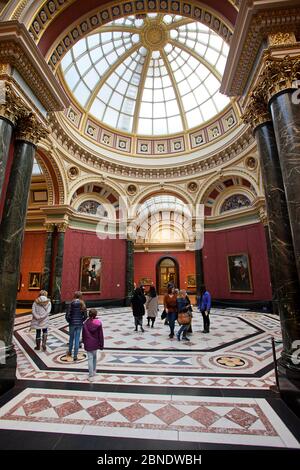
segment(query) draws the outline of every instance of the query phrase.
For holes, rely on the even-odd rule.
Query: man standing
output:
[[[205,285],[204,284],[201,288],[200,292],[200,296],[198,300],[198,308],[200,311],[202,315],[203,319],[203,333],[209,333],[210,321],[209,314],[210,316],[211,302],[211,295],[206,289]]]

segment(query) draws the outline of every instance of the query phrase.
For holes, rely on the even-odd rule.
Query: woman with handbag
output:
[[[180,290],[178,300],[177,298],[178,318],[178,322],[181,326],[179,330],[176,335],[179,342],[181,339],[181,333],[182,335],[182,339],[186,341],[189,341],[189,339],[186,335],[190,325],[192,317],[192,314],[190,310],[190,304],[186,297],[186,291],[182,290]]]

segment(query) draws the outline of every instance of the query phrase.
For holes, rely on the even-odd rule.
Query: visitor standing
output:
[[[73,299],[66,314],[66,319],[69,324],[69,332],[70,336],[69,345],[69,349],[67,354],[68,358],[72,356],[73,344],[74,346],[74,353],[73,360],[77,361],[78,350],[79,350],[80,337],[84,321],[86,320],[87,316],[86,306],[84,301],[82,299],[82,293],[78,290],[74,295]]]
[[[169,287],[168,292],[164,297],[164,308],[167,315],[167,320],[170,328],[170,332],[169,337],[172,338],[174,337],[175,322],[177,318],[177,296],[174,291],[174,288]]]
[[[48,294],[46,290],[41,290],[38,297],[35,300],[32,306],[32,319],[30,328],[36,329],[36,343],[35,350],[40,350],[41,340],[41,332],[43,333],[42,342],[42,347],[43,351],[46,351],[46,346],[48,330],[49,319],[49,315],[51,311],[51,302],[48,298]]]
[[[210,323],[211,298],[211,295],[204,285],[202,285],[200,291],[200,296],[198,300],[198,307],[202,315],[203,319],[203,333],[209,333]]]
[[[96,375],[97,359],[97,353],[98,349],[103,350],[104,346],[104,340],[103,329],[101,320],[96,318],[97,316],[97,310],[92,308],[89,312],[89,317],[83,325],[83,330],[82,335],[84,344],[84,348],[87,352],[88,357],[89,381],[93,381]]]
[[[190,303],[189,299],[187,299],[186,291],[184,290],[180,290],[179,295],[177,299],[178,321],[179,324],[181,325],[179,330],[176,335],[178,340],[180,341],[181,339],[181,333],[182,335],[182,339],[188,341],[189,341],[189,339],[186,335],[191,321],[192,316],[192,312],[190,310]]]
[[[141,288],[137,287],[134,291],[131,301],[132,310],[135,321],[135,331],[138,331],[138,326],[142,327],[141,328],[141,331],[144,332],[143,325],[143,317],[145,314],[145,309],[144,305],[146,302],[146,298]]]
[[[158,298],[155,286],[151,286],[149,290],[149,292],[146,297],[146,301],[147,319],[148,323],[147,326],[150,326],[150,320],[151,322],[151,328],[153,328],[157,316],[158,310]]]

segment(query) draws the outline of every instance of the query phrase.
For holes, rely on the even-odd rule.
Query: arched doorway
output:
[[[167,291],[167,287],[169,282],[173,283],[175,287],[179,287],[179,271],[178,262],[174,258],[168,257],[164,257],[158,261],[157,266],[157,283],[159,295],[164,295]]]

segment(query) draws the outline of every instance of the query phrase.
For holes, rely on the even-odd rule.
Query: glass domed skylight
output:
[[[109,126],[130,133],[142,135],[166,135],[187,130],[200,125],[220,112],[229,102],[228,98],[218,92],[228,53],[228,45],[215,32],[198,22],[176,15],[149,14],[143,18],[129,17],[120,19],[103,26],[98,32],[80,40],[66,55],[62,62],[62,70],[66,83],[78,102],[88,113]]]

